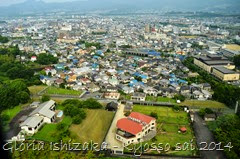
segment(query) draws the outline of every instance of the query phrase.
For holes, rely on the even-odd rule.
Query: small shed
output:
[[[106,110],[111,111],[117,111],[118,107],[118,103],[111,101],[113,102],[108,103],[106,107]]]
[[[183,133],[185,133],[187,130],[187,128],[185,127],[181,127],[179,130]]]
[[[32,102],[34,103],[30,104],[30,107],[36,108],[37,107],[40,105],[40,102]]]
[[[216,115],[214,114],[205,114],[204,116],[204,120],[207,121],[212,121],[216,120]]]

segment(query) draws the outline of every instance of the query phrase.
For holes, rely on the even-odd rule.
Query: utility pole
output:
[[[238,107],[239,105],[237,100],[235,108],[235,114],[239,113],[238,112]]]

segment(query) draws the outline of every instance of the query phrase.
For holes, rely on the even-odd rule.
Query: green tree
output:
[[[6,37],[4,37],[0,35],[0,43],[5,43],[9,42],[9,39]]]
[[[87,99],[87,100],[83,102],[84,108],[94,109],[98,109],[102,108],[102,105],[96,100],[92,98],[91,98]]]
[[[51,99],[49,95],[43,95],[41,99],[41,102],[45,102],[50,100]]]
[[[43,65],[56,64],[58,62],[58,58],[53,56],[54,55],[46,54],[40,54],[39,56],[38,54],[37,61],[36,62]]]
[[[151,111],[150,116],[156,119],[158,119],[158,114],[156,112],[152,112]]]
[[[233,58],[234,64],[238,67],[240,67],[240,55],[234,56],[234,60]]]

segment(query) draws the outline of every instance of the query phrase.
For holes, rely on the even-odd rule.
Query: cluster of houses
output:
[[[149,57],[133,56],[129,56],[126,54],[107,53],[102,50],[96,50],[94,49],[81,55],[73,54],[66,57],[62,56],[58,61],[63,61],[62,58],[66,58],[65,62],[59,62],[58,64],[45,68],[46,75],[41,75],[40,80],[44,83],[50,86],[58,86],[63,85],[67,88],[75,90],[84,91],[91,93],[97,92],[101,92],[103,98],[118,100],[122,94],[131,94],[131,100],[145,101],[146,96],[162,96],[171,98],[178,93],[190,98],[202,100],[207,99],[211,99],[211,89],[209,84],[203,84],[199,85],[195,84],[189,85],[186,79],[189,77],[187,73],[189,72],[188,68],[182,65],[181,61],[184,56],[166,57],[161,57],[160,53],[152,55],[152,51]]]

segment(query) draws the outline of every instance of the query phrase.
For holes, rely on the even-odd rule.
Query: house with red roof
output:
[[[143,141],[143,138],[153,131],[156,131],[156,119],[152,117],[136,112],[132,112],[128,117],[124,118],[121,119],[117,121],[117,125],[116,138],[117,140],[122,142],[124,145],[125,146],[129,145],[133,143],[135,144]]]

